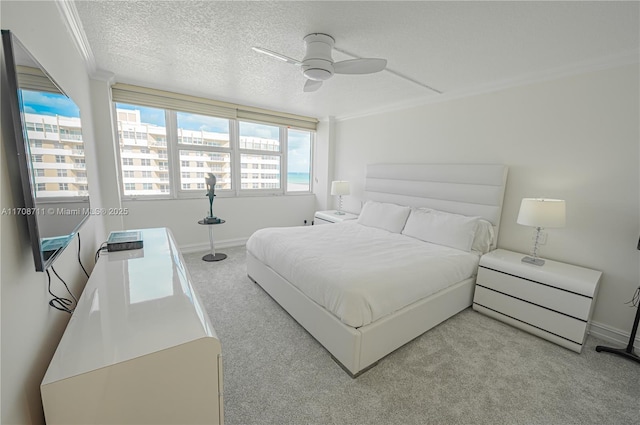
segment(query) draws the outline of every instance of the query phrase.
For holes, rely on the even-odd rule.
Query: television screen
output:
[[[33,253],[36,272],[46,270],[73,239],[82,224],[91,213],[90,208],[84,146],[79,108],[64,92],[39,63],[10,31],[2,30],[2,130],[15,207],[9,213],[23,217],[26,221]]]

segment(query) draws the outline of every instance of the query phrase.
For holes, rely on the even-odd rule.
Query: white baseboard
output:
[[[216,250],[231,247],[242,246],[246,244],[248,238],[235,238],[237,239],[216,240],[215,245]],[[210,249],[210,246],[208,242],[203,243],[183,245],[180,245],[179,248],[182,253],[191,253],[195,252],[206,251]]]
[[[589,334],[615,345],[617,347],[622,348],[626,348],[629,342],[630,334],[618,329],[596,322],[591,322],[589,332]],[[637,351],[640,346],[640,337],[636,337],[634,343],[634,347]]]

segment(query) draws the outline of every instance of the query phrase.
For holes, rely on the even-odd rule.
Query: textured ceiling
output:
[[[413,103],[420,103],[607,65],[638,61],[639,36],[639,2],[410,2],[388,1],[291,2],[105,1],[74,1],[98,69],[114,73],[118,81],[322,118],[329,116],[347,117]],[[306,94],[302,90],[305,80],[297,67],[254,52],[250,47],[260,46],[300,60],[304,54],[303,36],[314,32],[328,33],[336,39],[336,48],[363,57],[380,57],[388,60],[387,67],[443,92],[439,94],[385,71],[365,76],[335,75],[316,92]],[[342,53],[334,52],[334,60],[351,59]]]

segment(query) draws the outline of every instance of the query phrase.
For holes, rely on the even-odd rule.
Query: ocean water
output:
[[[288,183],[303,184],[309,184],[310,182],[310,174],[308,173],[301,173],[291,172],[287,174],[287,177]]]

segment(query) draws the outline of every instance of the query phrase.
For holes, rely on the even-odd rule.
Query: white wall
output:
[[[242,245],[255,230],[265,227],[303,225],[305,219],[310,225],[315,209],[315,197],[310,194],[305,195],[229,198],[216,197],[213,206],[214,215],[226,221],[222,224],[213,226],[214,238],[218,247]],[[202,199],[166,200],[123,201],[123,206],[129,210],[129,214],[124,217],[124,229],[134,229],[156,227],[168,227],[172,232],[178,245],[183,252],[205,250],[209,248],[209,226],[198,225],[198,221],[208,215],[209,201],[203,193]]]
[[[47,278],[45,273],[36,273],[24,220],[10,215],[1,215],[1,278],[0,282],[1,314],[1,424],[35,424],[44,423],[40,394],[40,383],[70,316],[48,306]],[[100,204],[100,194],[96,184],[97,176],[91,105],[89,93],[89,80],[81,58],[71,40],[54,2],[17,2],[1,1],[0,6],[1,27],[12,31],[76,102],[81,112],[90,193],[93,200]],[[77,297],[87,281],[76,257],[78,247],[76,239],[53,264],[57,271]],[[81,230],[82,250],[81,258],[88,271],[92,270],[96,241],[103,238],[103,224],[101,218],[91,217]],[[8,159],[4,150],[4,142],[13,143],[2,139],[1,177],[1,209],[16,207],[6,166]],[[57,294],[64,295],[65,289],[54,276],[52,287]]]
[[[351,181],[353,195],[345,198],[345,210],[359,211],[363,195],[363,181],[366,164],[380,162],[403,163],[501,163],[510,166],[498,247],[524,252],[529,252],[532,229],[515,224],[522,197],[547,197],[565,199],[567,203],[567,226],[561,229],[548,229],[548,241],[541,249],[540,256],[601,270],[604,274],[593,318],[596,325],[591,329],[623,341],[630,332],[635,310],[625,306],[639,284],[639,253],[636,249],[639,232],[639,106],[638,65],[632,65],[508,89],[502,91],[377,115],[338,121],[336,131],[336,150],[335,177]]]

